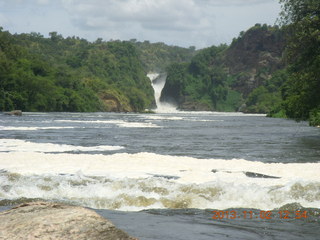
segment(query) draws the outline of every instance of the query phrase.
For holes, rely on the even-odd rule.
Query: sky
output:
[[[279,0],[0,0],[0,26],[11,33],[27,33],[36,32],[48,37],[49,32],[57,32],[64,37],[75,36],[92,41],[101,38],[106,41],[113,40],[124,40],[137,39],[137,41],[163,42],[169,45],[175,45],[183,47],[195,46],[197,49],[225,43],[229,44],[234,37],[238,37],[239,33],[248,29],[257,23],[274,25],[279,14],[280,10]]]

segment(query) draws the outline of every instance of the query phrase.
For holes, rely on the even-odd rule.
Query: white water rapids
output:
[[[137,211],[149,209],[174,209],[179,208],[212,209],[245,208],[267,210],[279,208],[287,204],[296,203],[308,208],[320,208],[320,187],[319,174],[320,170],[318,129],[312,128],[305,123],[298,123],[286,120],[266,118],[260,115],[246,115],[242,113],[187,112],[177,111],[177,113],[151,114],[87,113],[26,113],[20,118],[0,114],[0,200],[6,205],[11,201],[18,202],[27,199],[40,199],[52,201],[60,201],[100,209],[110,209],[128,211]]]
[[[70,202],[93,208],[112,209],[135,211],[156,208],[194,208],[203,209],[212,208],[225,209],[235,207],[265,209],[273,209],[293,202],[297,202],[305,207],[318,207],[320,202],[319,193],[319,169],[320,163],[267,163],[248,161],[244,159],[201,159],[183,156],[173,156],[142,152],[131,154],[125,153],[103,154],[92,154],[88,151],[98,150],[114,151],[122,147],[116,146],[98,146],[86,147],[45,143],[35,143],[13,139],[1,139],[0,144],[4,146],[0,151],[0,199],[14,200],[21,198],[53,199]]]

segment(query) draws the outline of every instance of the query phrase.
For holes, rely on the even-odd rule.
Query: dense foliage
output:
[[[287,80],[287,73],[286,69],[282,69],[277,71],[273,73],[271,77],[263,82],[260,86],[251,91],[246,100],[246,107],[244,111],[254,113],[270,113],[280,108],[282,101],[282,94],[281,90],[283,86]]]
[[[50,38],[45,38],[37,33],[14,35],[0,29],[0,110],[5,111],[16,109],[20,109],[24,111],[141,111],[153,104],[153,90],[140,61],[136,49],[131,43],[118,41],[110,42],[104,42],[100,39],[93,43],[74,37],[64,38],[55,32],[50,32]]]
[[[271,116],[280,117],[286,117],[301,120],[309,120],[311,125],[320,125],[320,12],[320,1],[312,0],[280,0],[283,8],[281,15],[282,27],[257,24],[245,32],[241,32],[238,38],[235,38],[230,46],[213,47],[201,50],[188,64],[174,64],[168,67],[168,77],[163,93],[162,99],[176,102],[181,109],[192,110],[239,111],[257,113],[267,113]]]
[[[191,61],[189,64],[174,64],[168,67],[167,71],[168,73],[167,82],[163,91],[162,100],[168,101],[172,101],[178,104],[180,108],[190,110],[202,110],[235,111],[239,106],[239,102],[240,94],[231,89],[228,82],[228,76],[222,64],[222,60],[223,54],[227,47],[226,45],[222,45],[218,47],[214,46],[200,51]]]
[[[178,104],[179,108],[189,110],[239,111],[239,109],[246,112],[265,113],[270,112],[273,107],[280,104],[281,100],[281,93],[280,88],[285,81],[286,77],[286,72],[281,70],[282,66],[281,57],[284,41],[282,31],[277,27],[257,24],[245,32],[240,33],[239,37],[234,39],[230,46],[224,45],[212,47],[198,51],[189,64],[173,64],[168,67],[168,76],[166,85],[162,93],[162,100],[169,101],[173,101]]]
[[[283,89],[283,101],[282,109],[288,117],[303,120],[310,119],[310,124],[315,125],[320,125],[320,1],[316,0],[279,0],[282,5],[281,21],[289,36],[288,44],[285,52],[287,61],[289,65],[288,68],[289,77]]]

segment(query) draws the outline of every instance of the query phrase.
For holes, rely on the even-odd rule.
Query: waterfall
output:
[[[154,95],[156,103],[156,108],[155,110],[156,112],[165,113],[177,112],[176,107],[176,106],[166,102],[161,102],[160,99],[162,90],[165,84],[167,75],[158,73],[151,72],[147,74],[147,76],[150,80],[152,84],[152,86],[154,90]]]

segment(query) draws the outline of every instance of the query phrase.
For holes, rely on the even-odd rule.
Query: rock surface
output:
[[[224,63],[228,70],[230,75],[236,76],[236,81],[232,87],[244,95],[245,97],[249,95],[252,90],[262,85],[271,77],[272,73],[284,67],[284,64],[281,59],[286,43],[284,32],[279,29],[267,27],[259,27],[260,23],[246,31],[243,36],[238,38],[226,51]]]
[[[4,114],[9,115],[18,116],[22,116],[22,111],[20,110],[14,110],[10,112],[7,112]]]
[[[61,240],[59,239],[69,240],[73,239],[82,240],[88,239],[93,240],[132,240],[137,239],[131,237],[126,233],[118,229],[109,221],[105,219],[93,211],[82,207],[65,205],[59,203],[37,202],[32,202],[30,203],[22,204],[10,210],[0,213],[0,239],[40,239],[45,240],[50,239]]]

